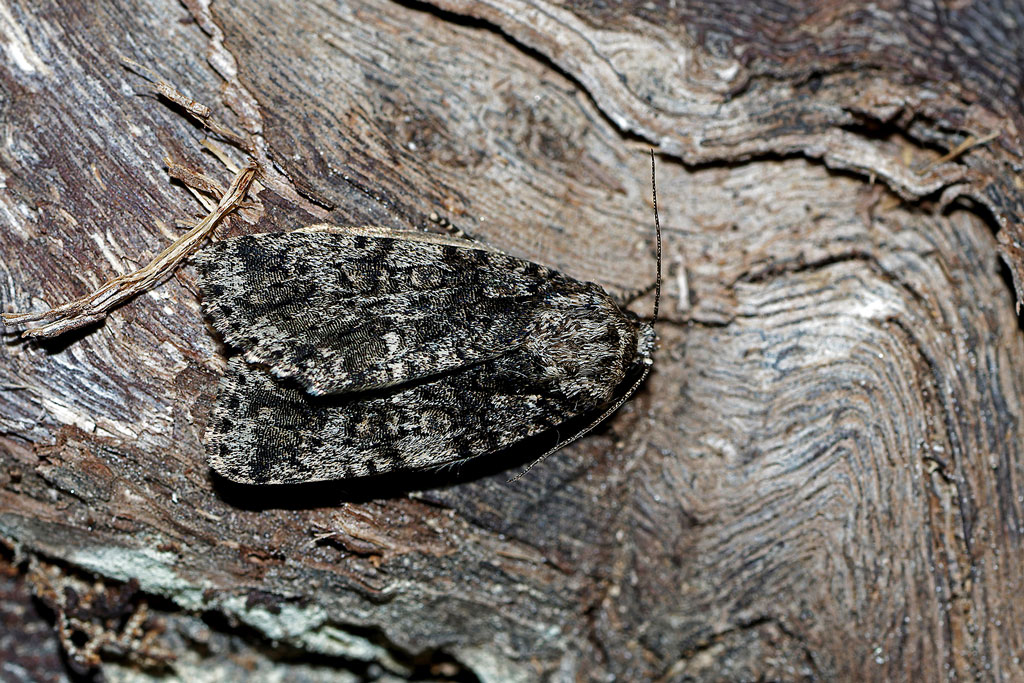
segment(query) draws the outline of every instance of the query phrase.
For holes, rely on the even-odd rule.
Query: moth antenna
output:
[[[517,481],[553,453],[578,440],[598,426],[625,404],[636,392],[650,373],[650,365],[645,365],[643,372],[630,388],[627,393],[606,410],[597,418],[572,436],[563,440],[529,464],[524,470],[508,480],[507,484]],[[658,213],[655,176],[655,153],[652,148],[651,152],[652,174],[652,190],[657,242],[657,275],[652,320],[652,325],[657,322],[661,291],[662,249],[662,238]]]
[[[652,325],[657,322],[659,309],[662,283],[662,237],[657,202],[656,180],[655,173],[655,152],[651,148],[651,169],[653,207],[656,226],[657,254],[657,270],[655,294],[655,299],[653,308]]]

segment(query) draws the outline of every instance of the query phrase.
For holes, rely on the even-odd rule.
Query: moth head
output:
[[[638,329],[636,354],[635,359],[638,364],[649,367],[654,364],[654,354],[657,342],[657,337],[652,323],[641,322]]]

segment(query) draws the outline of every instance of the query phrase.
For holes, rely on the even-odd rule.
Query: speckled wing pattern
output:
[[[316,226],[299,231],[256,235],[225,240],[204,250],[195,258],[206,313],[227,344],[242,352],[229,359],[206,438],[212,468],[229,479],[246,483],[290,483],[336,479],[434,467],[499,450],[608,403],[618,386],[651,357],[655,337],[650,326],[621,311],[600,286],[574,280],[546,267],[499,253],[465,240],[377,228]]]

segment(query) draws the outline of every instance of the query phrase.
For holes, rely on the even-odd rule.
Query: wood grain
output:
[[[1018,679],[1021,671],[1022,461],[1019,444],[1024,343],[1015,311],[1021,268],[1020,8],[960,2],[936,8],[903,4],[571,3],[453,0],[414,2],[89,3],[33,1],[0,3],[0,304],[8,311],[64,302],[151,258],[203,209],[163,171],[167,154],[225,182],[231,173],[197,146],[203,134],[119,65],[123,55],[149,66],[254,140],[267,169],[259,206],[220,234],[287,229],[316,221],[437,230],[445,223],[509,252],[597,282],[649,315],[654,272],[647,149],[656,145],[666,265],[665,317],[655,371],[641,394],[598,431],[556,455],[514,486],[504,480],[542,444],[455,471],[409,479],[291,488],[241,488],[212,477],[201,444],[224,352],[202,318],[190,268],[78,335],[39,345],[8,338],[0,349],[0,534],[17,553],[111,585],[135,579],[182,676],[209,670],[229,679],[239,668],[309,681],[328,671],[363,677],[380,665],[394,677],[492,681],[577,680]],[[948,161],[934,163],[968,138],[997,137]],[[137,665],[129,655],[108,672],[129,675]]]

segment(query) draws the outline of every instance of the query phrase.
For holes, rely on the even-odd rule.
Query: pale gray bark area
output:
[[[203,212],[182,186],[168,181],[161,159],[168,154],[226,182],[231,174],[197,144],[204,134],[118,64],[122,55],[146,64],[235,127],[254,134],[273,163],[256,225],[234,218],[219,234],[288,229],[319,221],[437,230],[446,222],[490,245],[598,283],[649,315],[654,271],[648,148],[656,146],[666,277],[656,370],[638,396],[604,426],[511,485],[505,482],[531,455],[393,482],[244,490],[216,480],[206,468],[201,440],[223,362],[219,343],[203,319],[191,268],[114,311],[103,325],[41,345],[8,338],[0,351],[0,533],[17,559],[39,558],[29,583],[61,571],[75,595],[90,591],[88,577],[137,582],[162,646],[177,654],[164,673],[287,671],[296,681],[387,674],[464,680],[1019,679],[1021,665],[1022,457],[1019,442],[1024,346],[1010,278],[1021,270],[1021,7],[965,3],[943,12],[842,2],[762,16],[755,3],[550,3],[522,0],[411,2],[87,3],[34,0],[0,5],[0,301],[5,311],[60,303],[148,260],[180,233],[174,222]],[[147,647],[130,641],[107,675],[130,675],[146,662]],[[100,610],[77,607],[77,619],[117,631]],[[944,152],[993,134],[998,136],[949,160]]]

